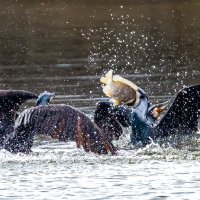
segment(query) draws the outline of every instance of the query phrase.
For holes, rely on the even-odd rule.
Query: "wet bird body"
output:
[[[197,131],[200,112],[200,85],[196,85],[181,89],[170,103],[171,105],[164,115],[159,120],[158,117],[170,102],[166,102],[155,105],[151,105],[145,92],[139,88],[135,89],[137,95],[135,100],[128,98],[126,102],[122,102],[116,106],[115,102],[106,101],[97,103],[96,109],[94,113],[94,122],[82,112],[70,106],[62,104],[49,105],[50,99],[56,94],[45,92],[38,96],[34,94],[26,91],[4,91],[0,92],[0,138],[1,146],[12,153],[30,153],[33,144],[34,136],[39,135],[46,135],[50,136],[54,139],[65,142],[70,141],[75,141],[78,148],[82,146],[84,150],[100,154],[106,154],[111,153],[112,155],[116,154],[116,149],[111,141],[114,139],[119,139],[123,132],[123,127],[131,127],[130,140],[133,145],[142,144],[142,146],[149,144],[152,140],[156,141],[162,138],[177,134],[184,135],[189,135]],[[21,104],[27,100],[37,98],[37,105],[26,109],[17,116],[16,112]],[[131,106],[128,102],[132,102]]]
[[[13,153],[23,152],[24,153],[30,153],[33,141],[35,135],[48,135],[55,139],[65,142],[70,141],[76,141],[77,147],[83,147],[85,151],[90,151],[99,154],[106,154],[110,152],[115,155],[115,148],[109,141],[105,139],[103,134],[101,131],[86,115],[74,108],[69,106],[59,104],[61,105],[48,105],[38,106],[24,110],[19,116],[15,123],[15,127],[13,132],[7,140],[4,148]]]
[[[183,89],[178,92],[166,113],[160,120],[156,126],[154,127],[152,137],[156,138],[160,136],[167,136],[177,134],[185,134],[183,135],[191,134],[198,131],[198,121],[200,117],[200,85],[196,85],[188,87],[187,87]]]
[[[153,140],[155,141],[166,137],[179,134],[180,135],[191,135],[198,130],[198,121],[200,114],[200,85],[195,85],[183,89],[179,91],[175,97],[166,113],[157,121],[156,115],[153,115],[152,111],[156,108],[160,109],[157,105],[150,106],[148,99],[145,93],[141,93],[140,102],[136,107],[128,107],[123,105],[119,106],[114,106],[110,103],[110,107],[106,106],[105,109],[101,105],[101,113],[105,114],[102,118],[98,118],[98,121],[104,120],[107,116],[107,122],[105,126],[107,130],[112,129],[113,124],[109,125],[109,118],[111,118],[120,124],[124,127],[130,126],[132,131],[130,135],[131,141],[133,145],[140,143],[144,146],[148,144]],[[167,103],[163,103],[165,104],[160,104],[161,109],[165,108]],[[114,133],[120,135],[121,135],[122,129],[119,129],[119,131]],[[96,113],[100,112],[97,108]],[[101,102],[98,104],[106,104]],[[106,111],[103,113],[102,110]]]
[[[21,90],[0,90],[0,146],[2,146],[5,139],[7,135],[8,134],[13,131],[15,119],[17,118],[17,112],[19,109],[21,104],[30,99],[36,99],[38,96],[35,94],[27,91]]]

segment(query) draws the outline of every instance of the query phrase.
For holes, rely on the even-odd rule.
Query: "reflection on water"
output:
[[[37,1],[2,1],[0,8],[0,89],[24,89],[39,93],[45,90],[53,91],[61,96],[52,103],[66,103],[78,107],[92,117],[95,104],[98,100],[106,97],[102,94],[99,78],[106,71],[111,68],[125,77],[135,82],[145,90],[151,97],[152,101],[164,100],[173,95],[181,88],[185,86],[199,83],[200,69],[200,40],[199,36],[200,28],[200,4],[198,0],[184,1],[177,1],[165,0],[157,1],[129,0],[125,2],[119,0],[113,1],[102,0],[74,1]],[[32,155],[12,155],[5,151],[0,151],[0,181],[0,199],[25,199],[29,198],[40,199],[123,199],[129,199],[133,197],[140,199],[163,199],[167,198],[192,199],[199,199],[199,143],[194,142],[182,149],[161,148],[130,150],[128,146],[129,137],[125,141],[123,137],[117,144],[120,150],[118,156],[97,156],[93,154],[87,154],[80,149],[76,150],[75,143],[61,144],[48,141],[44,142],[36,141]]]

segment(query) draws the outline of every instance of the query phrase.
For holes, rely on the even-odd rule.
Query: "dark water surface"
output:
[[[0,89],[24,89],[39,93],[45,90],[55,92],[61,96],[53,103],[67,103],[80,109],[92,116],[96,102],[104,96],[102,92],[99,80],[100,76],[111,68],[117,73],[135,82],[146,91],[153,101],[163,100],[173,95],[182,87],[200,83],[200,4],[199,0],[183,1],[162,0],[142,1],[137,0],[121,1],[117,0],[55,1],[4,1],[0,1]],[[196,140],[180,149],[166,148],[161,148],[154,144],[144,149],[130,150],[128,146],[129,136],[118,141],[119,155],[115,156],[98,156],[86,153],[81,149],[76,149],[75,143],[63,144],[51,141],[41,142],[40,138],[36,142],[31,155],[19,155],[15,156],[5,151],[0,151],[0,199],[131,199],[200,199],[200,142]]]

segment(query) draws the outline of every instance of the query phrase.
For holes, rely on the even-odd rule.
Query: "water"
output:
[[[105,98],[102,92],[99,80],[100,76],[112,67],[116,72],[135,82],[147,92],[152,102],[164,101],[175,94],[182,87],[194,84],[199,84],[200,70],[199,52],[200,52],[199,24],[200,10],[199,1],[126,1],[126,4],[121,1],[59,1],[35,1],[1,1],[0,12],[0,89],[23,89],[38,93],[47,90],[55,93],[60,96],[52,103],[66,103],[76,107],[92,117],[96,102]],[[0,153],[0,199],[122,199],[199,199],[200,174],[199,170],[200,158],[200,142],[197,138],[186,142],[177,149],[170,146],[160,147],[154,144],[142,149],[129,149],[129,137],[126,133],[120,140],[115,143],[119,150],[116,156],[100,156],[85,152],[81,149],[77,149],[73,142],[61,143],[47,139],[36,138],[32,153],[28,155],[13,155],[3,150]],[[25,107],[35,104],[31,100]]]

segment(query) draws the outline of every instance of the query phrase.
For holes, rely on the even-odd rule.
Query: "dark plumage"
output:
[[[30,153],[35,135],[43,134],[48,135],[55,139],[66,142],[70,140],[76,141],[77,147],[83,147],[85,151],[90,151],[99,154],[116,153],[116,149],[112,143],[112,139],[118,139],[123,132],[122,127],[126,127],[130,126],[132,130],[131,135],[131,143],[134,144],[140,143],[143,145],[150,143],[152,139],[155,140],[176,134],[191,134],[198,130],[198,120],[200,112],[200,85],[196,85],[180,90],[172,102],[170,107],[164,116],[156,123],[156,117],[152,115],[152,111],[160,105],[150,106],[147,95],[143,91],[139,89],[140,96],[139,103],[134,107],[129,107],[124,105],[116,106],[109,102],[98,102],[94,115],[94,122],[83,113],[72,107],[65,105],[47,105],[52,97],[51,93],[40,95],[37,102],[38,106],[29,108],[25,110],[19,115],[15,121],[15,125],[10,126],[11,133],[4,140],[4,148],[13,153],[23,152],[24,153]]]
[[[119,121],[116,117],[117,113],[118,112],[113,112],[113,104],[110,102],[99,102],[96,107],[96,109],[94,115],[94,121],[98,127],[102,130],[106,138],[110,141],[111,141],[114,139],[119,139],[119,137],[123,132],[122,128],[120,123],[122,123],[122,120]],[[124,116],[123,117],[125,116],[121,114],[120,116]],[[119,111],[120,113],[120,109],[118,109]],[[125,122],[123,125],[125,126]]]
[[[103,131],[107,136],[109,140],[117,139],[122,135],[123,131],[122,127],[128,127],[132,125],[132,121],[131,116],[132,118],[132,113],[135,108],[126,105],[114,106],[113,103],[104,101],[105,102],[98,102],[97,105],[94,116],[94,121]],[[152,111],[160,106],[160,104],[152,106],[149,106],[149,102],[147,97],[143,90],[139,89],[140,94],[140,98],[139,103],[135,111],[139,113],[139,115],[143,116],[144,117],[148,116],[147,118],[147,122],[150,123],[154,122],[157,119],[152,115]]]
[[[30,99],[36,99],[39,97],[35,94],[27,91],[21,90],[0,90],[0,115],[1,119],[5,117],[7,117],[10,119],[16,118],[15,117],[15,113],[19,108],[21,104]]]
[[[197,131],[198,129],[198,120],[200,116],[200,85],[195,85],[193,86],[184,88],[178,92],[175,98],[167,112],[153,129],[153,133],[151,134],[153,138],[161,137],[179,133],[180,134],[191,134]]]
[[[165,115],[157,122],[155,116],[152,115],[152,110],[157,106],[150,107],[146,94],[141,91],[141,95],[139,104],[135,107],[120,106],[116,107],[109,103],[105,103],[101,102],[101,106],[100,111],[98,105],[95,113],[101,113],[101,117],[97,117],[96,123],[102,128],[106,127],[105,133],[112,133],[111,128],[112,131],[113,124],[117,124],[117,126],[114,126],[114,135],[120,136],[122,132],[121,128],[118,129],[118,123],[125,127],[130,126],[132,130],[131,135],[131,143],[135,145],[140,142],[143,145],[150,143],[152,139],[155,140],[159,138],[163,138],[170,135],[179,134],[185,135],[186,134],[191,134],[197,131],[198,127],[198,120],[200,112],[200,85],[190,86],[179,91],[172,102],[170,107],[167,111]],[[114,123],[110,123],[110,120],[114,121]],[[164,103],[159,105],[165,105]],[[113,138],[110,135],[109,138]],[[104,104],[106,105],[104,109]]]
[[[90,151],[99,154],[106,154],[110,151],[114,155],[116,150],[114,147],[104,136],[102,132],[85,114],[81,112],[76,109],[66,105],[46,105],[42,106],[38,106],[26,109],[19,116],[15,122],[14,132],[8,137],[5,143],[5,149],[13,153],[23,152],[24,153],[30,153],[32,145],[34,136],[39,134],[43,134],[48,135],[55,139],[66,142],[70,140],[76,141],[77,147],[82,146],[85,151]]]
[[[14,122],[16,117],[17,117],[17,112],[21,104],[30,99],[36,99],[38,96],[35,94],[27,91],[19,90],[0,90],[0,146],[4,145],[3,144],[3,142],[7,134],[13,131]]]

